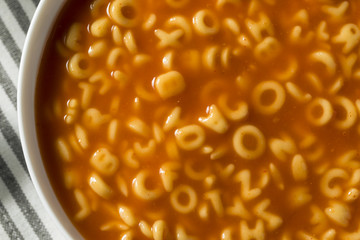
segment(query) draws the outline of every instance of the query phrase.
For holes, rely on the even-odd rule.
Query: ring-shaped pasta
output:
[[[201,10],[196,13],[193,18],[193,22],[195,30],[199,35],[212,35],[217,34],[220,28],[220,24],[216,15],[212,11],[205,9],[207,10]]]
[[[154,200],[158,198],[162,195],[163,191],[161,189],[157,188],[152,189],[148,189],[146,185],[146,180],[150,177],[150,173],[144,169],[137,174],[132,183],[133,190],[136,195],[137,196],[142,199],[145,200],[149,201]]]
[[[176,27],[182,29],[184,33],[183,36],[185,42],[190,42],[192,38],[192,28],[190,24],[186,18],[182,16],[174,16],[167,20],[167,21],[165,24],[165,26],[171,28]],[[177,2],[181,2],[178,0],[174,0]]]
[[[208,165],[202,166],[201,166],[199,170],[198,167],[196,165],[196,160],[192,159],[187,161],[186,161],[184,165],[184,171],[187,176],[191,179],[196,180],[202,180],[210,174],[210,169]]]
[[[285,100],[286,96],[285,91],[281,84],[278,83],[274,81],[265,81],[260,83],[253,89],[252,96],[253,105],[258,112],[265,115],[269,115],[274,114],[280,110],[285,102]],[[265,99],[263,98],[267,98],[266,93],[270,93],[271,92],[275,95],[268,97],[271,99]],[[266,102],[263,101],[265,100]]]
[[[322,126],[328,123],[331,119],[333,115],[333,109],[331,103],[327,100],[323,98],[316,98],[309,103],[306,108],[305,113],[307,120],[312,124],[316,126]]]
[[[185,4],[188,4],[189,0],[166,0],[167,5],[173,8],[181,8],[187,5]]]
[[[196,193],[192,187],[185,185],[180,185],[174,189],[170,196],[170,201],[174,209],[179,212],[185,214],[189,213],[194,210],[197,204],[197,197]],[[186,203],[184,203],[180,200],[182,199],[181,195],[185,195],[187,196]]]
[[[252,160],[257,158],[259,157],[264,153],[266,145],[266,141],[264,136],[262,132],[256,127],[252,125],[245,125],[243,126],[238,128],[235,132],[233,136],[233,146],[236,153],[241,157],[248,160]],[[245,144],[246,136],[254,138],[249,140],[254,143],[255,142],[255,146],[247,146],[246,142]]]
[[[348,129],[354,125],[357,119],[357,111],[355,106],[352,101],[345,97],[341,96],[338,96],[332,101],[334,105],[341,107],[345,112],[345,118],[343,119],[335,119],[333,125],[338,129],[339,129],[343,130]]]
[[[69,61],[68,60],[67,69],[69,73],[73,78],[78,79],[83,79],[89,77],[93,72],[93,64],[88,55],[84,53],[77,53],[72,56],[72,57]]]
[[[137,11],[139,9],[138,8],[134,0],[114,0],[110,5],[109,10],[109,14],[112,20],[113,20],[118,24],[121,26],[128,28],[132,28],[136,26],[139,22],[140,13],[139,15]]]
[[[195,124],[191,124],[193,125],[188,125],[184,127],[180,128],[175,131],[175,137],[177,145],[181,148],[188,151],[197,149],[198,148],[202,146],[205,140],[205,132],[202,127],[199,126]]]

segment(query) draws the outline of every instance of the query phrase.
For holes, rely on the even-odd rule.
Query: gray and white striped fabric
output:
[[[24,44],[27,31],[39,0],[0,0],[0,91],[0,240],[13,239],[63,239],[59,231],[54,224],[40,202],[30,178],[25,162],[21,147],[20,142],[17,118],[17,84],[18,73],[22,49]],[[57,1],[55,0],[42,0],[45,1]]]

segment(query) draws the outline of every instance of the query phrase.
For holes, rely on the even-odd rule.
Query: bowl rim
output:
[[[20,138],[24,156],[29,173],[33,184],[42,204],[58,229],[66,239],[84,239],[77,230],[65,213],[59,202],[49,181],[40,153],[37,137],[35,121],[35,91],[38,73],[45,46],[53,28],[55,22],[66,1],[62,0],[51,1],[41,0],[35,12],[28,31],[23,49],[19,70],[18,80],[17,103],[17,108]]]

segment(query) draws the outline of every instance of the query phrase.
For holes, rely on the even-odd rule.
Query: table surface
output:
[[[17,99],[18,73],[22,51],[27,31],[39,0],[0,0],[0,107],[0,240],[13,239],[63,239],[60,232],[56,227],[41,203],[29,176],[25,162],[20,142],[17,117]]]

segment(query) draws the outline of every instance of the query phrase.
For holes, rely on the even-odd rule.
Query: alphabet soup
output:
[[[265,0],[87,0],[68,2],[61,14],[46,47],[39,73],[36,92],[36,124],[41,154],[54,191],[68,216],[85,239],[168,239],[251,240],[255,239],[304,240],[360,239],[360,154],[360,3],[355,0],[340,1],[326,0],[307,1]]]

